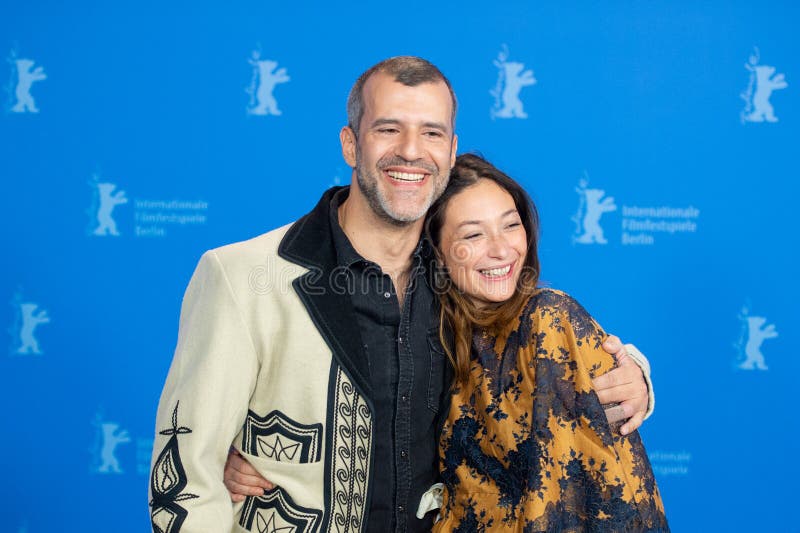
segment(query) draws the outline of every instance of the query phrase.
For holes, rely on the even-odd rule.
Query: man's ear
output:
[[[455,164],[456,157],[457,153],[458,141],[458,136],[454,133],[453,137],[451,153],[451,165],[450,163],[451,169]]]
[[[356,161],[357,141],[355,133],[349,126],[344,126],[340,132],[340,141],[342,149],[342,155],[347,164],[352,168],[356,168]]]

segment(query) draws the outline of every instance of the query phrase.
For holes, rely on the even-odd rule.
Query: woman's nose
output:
[[[490,238],[488,252],[491,257],[499,259],[503,259],[507,257],[509,253],[509,247],[508,243],[506,239],[503,235],[497,235]]]

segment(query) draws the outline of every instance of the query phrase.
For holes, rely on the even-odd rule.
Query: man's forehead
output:
[[[411,86],[402,83],[395,80],[394,76],[385,72],[378,72],[369,77],[364,86],[364,103],[366,112],[372,111],[371,107],[381,108],[403,100],[415,100],[421,102],[429,102],[429,105],[446,116],[449,123],[452,110],[452,98],[447,85],[443,80],[430,81]]]

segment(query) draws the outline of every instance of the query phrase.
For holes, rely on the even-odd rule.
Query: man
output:
[[[339,133],[344,157],[353,170],[352,186],[328,190],[313,211],[295,223],[248,241],[206,252],[201,260],[184,297],[177,349],[159,405],[151,482],[153,528],[163,531],[230,531],[234,524],[251,531],[388,531],[428,531],[434,512],[417,519],[416,512],[423,493],[436,481],[437,420],[449,381],[438,336],[436,302],[426,277],[429,250],[419,240],[425,212],[444,188],[458,148],[454,129],[456,101],[449,83],[436,67],[420,58],[400,57],[383,61],[360,76],[348,100],[348,125]],[[609,350],[621,356],[620,368],[599,382],[601,401],[622,403],[628,431],[640,425],[647,403],[647,386],[617,340]],[[268,481],[262,494],[250,496],[232,508],[223,480],[223,470],[230,445]]]

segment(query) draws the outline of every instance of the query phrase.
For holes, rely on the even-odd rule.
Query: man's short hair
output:
[[[456,96],[449,81],[436,66],[423,58],[412,56],[397,56],[382,61],[364,72],[357,80],[350,91],[347,103],[348,124],[358,138],[360,122],[364,114],[363,93],[364,85],[371,76],[379,72],[394,76],[394,81],[410,87],[414,87],[424,83],[444,82],[450,92],[452,104],[451,126],[454,131],[457,106]]]

